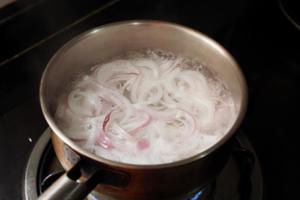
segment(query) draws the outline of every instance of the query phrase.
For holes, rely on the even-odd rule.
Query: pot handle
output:
[[[65,173],[38,197],[38,200],[83,200],[98,184],[102,184],[109,185],[122,188],[128,186],[130,179],[130,175],[120,171],[116,171],[108,169],[99,169],[89,174],[91,175],[83,182],[78,182],[79,178],[82,176],[81,171],[83,164],[82,162],[78,162],[75,166]]]
[[[81,183],[80,183],[76,181],[81,177],[80,167],[79,169],[79,164],[77,164],[70,170],[65,173],[57,180],[44,192],[38,197],[38,200],[81,200],[85,198],[96,186],[99,182],[99,177],[100,179],[102,178],[98,175],[102,174],[99,172],[92,174],[86,181]]]

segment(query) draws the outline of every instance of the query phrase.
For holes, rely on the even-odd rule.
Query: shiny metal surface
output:
[[[106,168],[123,171],[131,175],[131,180],[127,188],[123,189],[107,186],[98,186],[97,190],[113,195],[120,195],[129,199],[159,199],[161,195],[176,195],[185,194],[193,190],[200,188],[219,173],[225,164],[230,150],[230,142],[228,142],[238,127],[245,113],[247,101],[247,90],[244,78],[238,66],[229,53],[218,44],[206,36],[189,28],[174,24],[157,21],[127,21],[107,25],[91,30],[76,37],[59,50],[49,63],[43,75],[40,88],[40,97],[43,114],[54,133],[52,139],[56,153],[61,163],[66,169],[70,169],[72,165],[66,158],[63,151],[65,144],[75,151],[87,165],[97,168]],[[155,165],[137,165],[120,163],[98,157],[84,150],[68,139],[56,124],[54,119],[54,115],[57,103],[57,96],[65,90],[65,86],[77,75],[88,70],[91,65],[101,61],[121,54],[128,51],[137,50],[147,48],[159,49],[192,58],[196,58],[213,71],[223,80],[232,94],[238,115],[236,121],[227,134],[218,143],[206,150],[192,157],[179,161],[171,163]],[[140,187],[143,185],[151,185],[151,187]],[[88,168],[84,169],[88,174]]]
[[[50,156],[46,153],[47,146],[49,143],[51,139],[51,131],[48,127],[41,135],[37,142],[36,143],[31,153],[26,166],[23,185],[23,199],[26,200],[37,200],[39,192],[38,189],[41,185],[42,183],[38,181],[42,181],[44,180],[39,180],[40,173],[43,173],[43,170],[41,168],[45,167],[40,165],[46,164],[41,161],[46,158],[44,157],[46,156]],[[94,200],[95,198],[94,196],[99,195],[94,192],[85,199],[90,200]],[[52,170],[56,170],[60,168],[53,160],[54,163],[49,164],[52,166]]]
[[[67,144],[80,153],[96,160],[118,166],[122,164],[98,157],[80,148],[67,137],[63,133],[56,124],[53,116],[57,105],[56,98],[66,85],[72,79],[81,72],[87,71],[93,64],[106,59],[130,50],[136,50],[142,48],[156,48],[180,54],[188,57],[197,58],[210,67],[223,79],[234,97],[237,110],[239,113],[237,120],[228,134],[219,142],[211,148],[189,159],[171,164],[172,165],[181,164],[202,157],[216,149],[228,139],[229,139],[240,123],[245,113],[247,102],[247,87],[243,76],[237,64],[228,52],[222,47],[214,41],[206,36],[189,28],[174,24],[157,21],[127,21],[111,24],[100,27],[84,33],[76,37],[59,50],[49,63],[42,77],[40,89],[40,99],[43,113],[52,130]],[[155,168],[155,166],[138,166],[126,164],[126,167],[140,168]],[[169,164],[163,164],[156,167],[168,167]]]

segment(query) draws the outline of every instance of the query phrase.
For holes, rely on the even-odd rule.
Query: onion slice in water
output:
[[[145,55],[133,58],[119,59],[92,67],[91,74],[85,76],[76,83],[64,102],[59,105],[56,114],[56,118],[62,121],[62,127],[72,140],[100,156],[121,162],[140,163],[154,164],[175,161],[195,154],[207,148],[222,136],[220,132],[225,132],[233,121],[219,114],[225,115],[227,111],[229,117],[234,118],[232,98],[228,95],[224,98],[224,85],[215,82],[212,87],[209,79],[202,74],[196,67],[188,68],[184,58],[170,54],[163,56],[162,52],[156,53],[148,50]],[[84,127],[92,123],[92,128],[88,131]],[[199,69],[204,67],[199,65]],[[216,133],[216,137],[211,136]]]

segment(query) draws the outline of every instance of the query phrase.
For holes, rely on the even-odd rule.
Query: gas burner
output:
[[[263,181],[259,163],[253,148],[249,141],[243,133],[239,132],[235,137],[236,143],[231,157],[220,175],[209,185],[200,191],[195,192],[193,196],[187,199],[190,200],[262,200],[263,192]],[[24,200],[35,200],[38,196],[41,193],[59,177],[64,173],[63,169],[55,155],[50,139],[50,131],[48,128],[38,140],[31,154],[27,164],[24,181]],[[93,191],[87,198],[89,200],[102,199],[109,200],[109,199]]]

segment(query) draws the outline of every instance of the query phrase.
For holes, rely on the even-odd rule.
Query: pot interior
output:
[[[54,117],[57,105],[58,96],[66,89],[66,86],[80,74],[90,69],[93,65],[128,51],[134,51],[147,48],[154,49],[158,49],[191,58],[196,58],[203,64],[211,69],[225,84],[232,94],[236,111],[236,122],[230,132],[224,137],[226,141],[236,128],[240,122],[245,110],[246,100],[246,87],[244,79],[239,68],[231,56],[218,44],[202,34],[181,26],[163,22],[153,21],[126,22],[116,23],[97,28],[82,34],[72,40],[59,50],[49,63],[44,73],[41,84],[41,101],[43,112],[52,130],[70,146],[75,147],[74,143],[66,137],[63,134],[55,122]],[[91,155],[89,154],[85,152],[86,155]]]

